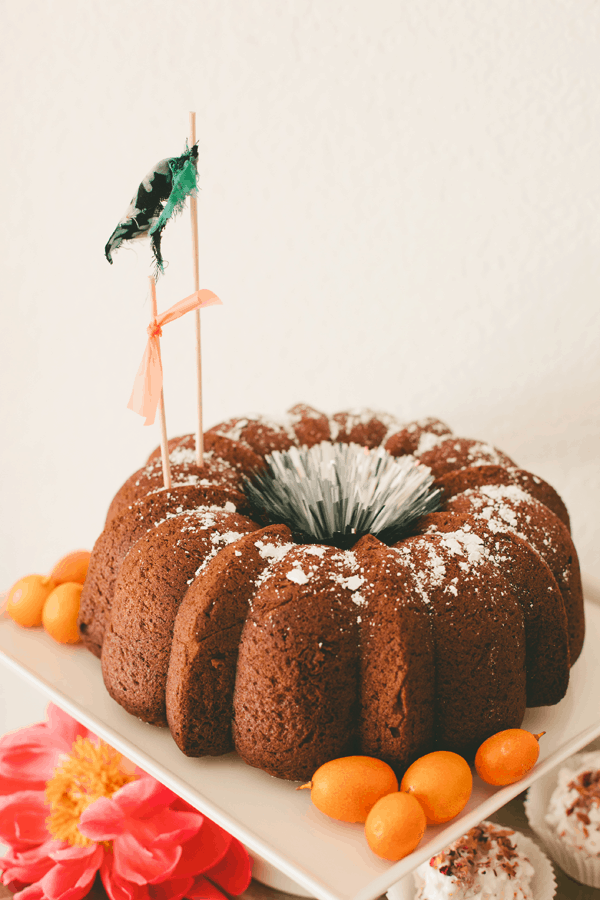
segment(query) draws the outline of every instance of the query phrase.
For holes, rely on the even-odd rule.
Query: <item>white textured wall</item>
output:
[[[486,438],[558,487],[571,511],[584,567],[600,575],[596,520],[599,503],[600,99],[600,4],[591,0],[288,0],[106,0],[23,0],[3,4],[1,80],[3,177],[0,246],[2,252],[0,586],[30,571],[45,570],[65,551],[94,543],[111,495],[159,440],[126,406],[149,320],[147,248],[122,249],[111,268],[102,257],[104,244],[144,173],[161,157],[180,153],[187,132],[187,109],[197,109],[202,191],[199,204],[202,284],[220,294],[225,306],[203,312],[206,425],[250,409],[278,413],[301,398],[328,411],[365,404],[406,416],[433,414],[446,419],[460,435]],[[192,317],[164,329],[167,415],[171,435],[194,429]],[[163,248],[171,266],[158,287],[161,309],[192,291],[189,224],[184,217],[167,230]]]

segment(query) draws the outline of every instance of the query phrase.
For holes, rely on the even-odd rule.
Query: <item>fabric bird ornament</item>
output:
[[[141,183],[127,210],[110,237],[105,247],[105,255],[109,263],[113,262],[113,253],[125,242],[149,236],[155,261],[157,274],[164,272],[164,262],[161,249],[162,232],[170,219],[183,209],[187,197],[197,193],[198,174],[197,169],[198,148],[196,143],[180,156],[160,160],[146,176]]]

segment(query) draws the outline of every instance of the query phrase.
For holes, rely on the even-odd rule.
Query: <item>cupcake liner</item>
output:
[[[519,832],[515,832],[515,838],[518,848],[527,856],[535,871],[531,884],[533,895],[536,900],[552,900],[556,893],[556,881],[551,861],[533,839],[527,837]]]
[[[584,763],[586,754],[577,754],[563,762],[559,766],[537,779],[528,790],[524,806],[527,818],[531,828],[538,837],[551,857],[561,869],[575,881],[591,887],[600,888],[600,858],[590,856],[583,851],[569,845],[545,822],[545,816],[549,806],[551,796],[557,784],[558,771],[564,767],[575,769]]]
[[[531,888],[535,900],[553,900],[556,893],[556,882],[551,861],[534,841],[515,830],[515,842],[518,848],[530,861],[535,871],[534,875],[531,881]],[[390,888],[387,893],[388,900],[414,900],[417,893],[412,872]]]

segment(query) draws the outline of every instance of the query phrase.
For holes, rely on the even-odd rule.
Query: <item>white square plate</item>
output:
[[[586,598],[587,636],[582,656],[574,666],[567,696],[556,706],[528,710],[522,727],[534,732],[547,731],[541,743],[540,761],[528,776],[516,784],[497,790],[476,779],[471,800],[461,815],[447,825],[429,828],[416,852],[393,865],[374,856],[368,848],[361,825],[350,825],[329,819],[312,806],[308,791],[297,793],[295,784],[277,779],[247,765],[233,753],[220,758],[188,759],[178,750],[167,730],[152,727],[129,715],[108,696],[103,684],[99,660],[81,647],[59,645],[40,628],[26,630],[17,626],[4,614],[0,616],[0,656],[15,675],[29,679],[61,707],[186,800],[238,837],[251,851],[321,900],[374,900],[412,869],[523,791],[531,782],[600,734],[600,713],[597,690],[600,680],[600,584],[588,578],[583,585]]]

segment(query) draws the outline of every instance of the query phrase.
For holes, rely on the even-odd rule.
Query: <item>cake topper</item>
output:
[[[105,255],[109,263],[113,263],[112,254],[126,241],[135,240],[149,236],[155,261],[157,275],[165,270],[161,246],[162,233],[168,221],[183,209],[187,197],[196,194],[198,177],[197,166],[198,149],[195,142],[181,156],[162,159],[146,175],[140,184],[125,213],[110,237],[105,247]]]
[[[274,451],[266,457],[267,469],[245,479],[244,490],[251,503],[274,521],[285,523],[295,532],[323,542],[346,548],[352,546],[361,535],[372,533],[388,544],[402,537],[414,520],[439,508],[441,493],[439,489],[432,489],[434,479],[431,469],[411,456],[394,458],[381,447],[370,449],[357,444],[333,443],[325,441],[310,448],[292,448],[286,452]]]
[[[162,461],[165,488],[171,488],[171,478],[162,383],[163,379],[159,337],[162,333],[162,325],[192,310],[196,313],[197,408],[196,461],[199,467],[203,466],[202,394],[200,308],[222,303],[214,293],[199,288],[199,264],[197,210],[197,184],[198,180],[195,112],[190,112],[190,138],[185,151],[181,156],[162,159],[143,179],[125,214],[113,232],[105,247],[105,257],[112,264],[112,254],[125,242],[149,236],[154,256],[155,270],[151,278],[152,319],[148,328],[149,339],[134,385],[128,407],[146,418],[146,425],[153,424],[157,408],[160,416]],[[192,255],[194,275],[194,293],[158,316],[155,279],[165,270],[161,247],[162,233],[167,223],[183,208],[189,196],[192,236]]]

